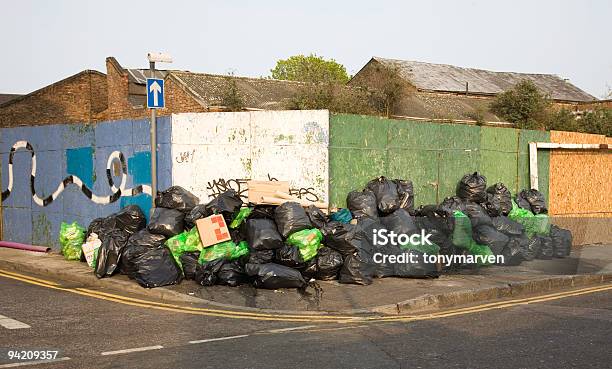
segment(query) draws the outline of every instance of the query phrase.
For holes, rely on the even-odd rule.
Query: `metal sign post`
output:
[[[165,107],[165,95],[164,80],[155,76],[155,62],[160,62],[171,63],[172,59],[169,55],[160,53],[149,53],[147,57],[149,61],[150,78],[147,78],[146,88],[147,100],[147,106],[151,111],[150,137],[151,153],[151,186],[152,208],[155,208],[155,198],[157,194],[157,133],[156,110],[157,109]]]

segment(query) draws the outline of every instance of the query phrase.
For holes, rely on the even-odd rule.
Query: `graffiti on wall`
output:
[[[206,188],[209,198],[213,198],[226,191],[233,190],[237,192],[240,197],[247,199],[248,197],[248,189],[247,182],[251,179],[226,179],[221,178],[207,182]],[[299,188],[290,188],[290,195],[303,199],[314,202],[320,201],[320,197],[316,194],[316,190],[311,187],[306,188],[301,187]],[[267,174],[268,181],[278,181],[278,179]]]
[[[9,154],[8,167],[8,185],[7,189],[3,191],[1,196],[2,202],[9,198],[13,189],[14,178],[13,175],[13,163],[15,153],[19,150],[25,150],[31,152],[31,164],[30,187],[32,198],[37,205],[44,207],[49,205],[59,197],[66,187],[72,184],[78,187],[85,196],[93,202],[97,204],[108,204],[113,203],[123,196],[136,196],[140,194],[146,194],[151,195],[151,187],[147,185],[139,185],[132,188],[126,188],[127,174],[127,167],[124,155],[119,151],[115,151],[110,154],[107,163],[106,172],[108,183],[112,192],[110,196],[99,196],[93,193],[91,189],[86,185],[82,179],[75,175],[69,175],[60,182],[56,190],[49,196],[43,198],[38,196],[35,185],[37,168],[36,155],[34,148],[28,141],[18,141],[12,146]],[[120,168],[121,182],[118,188],[113,179],[112,171],[113,163],[119,162]]]

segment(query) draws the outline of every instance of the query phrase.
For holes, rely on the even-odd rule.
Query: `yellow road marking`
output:
[[[0,270],[0,272],[6,274],[15,276],[23,278],[28,279],[42,283],[48,284],[50,285],[59,286],[59,284],[54,282],[41,279],[16,273],[3,270]]]
[[[73,289],[60,287],[57,283],[0,270],[0,276],[13,279],[40,286],[127,305],[166,311],[198,315],[221,317],[236,319],[244,319],[270,321],[345,323],[403,322],[433,319],[462,315],[529,304],[554,300],[604,291],[612,290],[611,284],[537,296],[528,298],[509,300],[427,314],[413,315],[378,316],[374,317],[360,316],[312,315],[294,315],[254,313],[226,310],[190,307],[149,301],[82,288]]]

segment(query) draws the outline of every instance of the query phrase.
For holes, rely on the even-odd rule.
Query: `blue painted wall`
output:
[[[16,141],[25,140],[32,144],[37,157],[36,190],[39,197],[45,197],[52,194],[62,180],[70,174],[78,176],[97,196],[106,196],[111,194],[106,174],[107,161],[112,151],[122,151],[128,165],[127,188],[142,184],[150,184],[150,141],[148,120],[120,120],[89,125],[83,124],[67,124],[5,128],[0,128],[0,150],[2,190],[8,188],[8,160],[10,149]],[[33,202],[30,189],[31,155],[25,150],[16,151],[13,162],[14,185],[11,194],[2,204],[3,216],[3,239],[18,242],[46,245],[58,248],[58,235],[61,222],[77,222],[85,227],[95,218],[109,215],[130,204],[138,204],[148,216],[151,198],[147,195],[124,197],[109,205],[94,204],[75,185],[69,185],[56,200],[46,207],[40,207]],[[171,162],[170,157],[171,117],[158,118],[158,187],[163,189],[171,185]],[[120,183],[120,175],[113,178],[117,187]]]

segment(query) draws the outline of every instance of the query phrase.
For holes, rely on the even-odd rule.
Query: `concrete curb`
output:
[[[20,272],[30,272],[35,274],[51,276],[64,280],[82,284],[92,289],[103,290],[117,290],[158,300],[168,303],[184,303],[206,305],[223,309],[250,312],[278,314],[307,315],[368,314],[374,313],[392,315],[454,307],[478,302],[493,301],[497,299],[526,296],[538,293],[549,292],[564,289],[608,283],[612,281],[612,273],[602,274],[567,275],[551,276],[519,282],[513,282],[500,286],[464,290],[432,295],[425,295],[392,304],[382,305],[368,308],[331,311],[278,310],[248,307],[220,303],[184,294],[164,287],[151,289],[145,289],[124,276],[115,276],[111,278],[97,279],[89,268],[83,268],[81,263],[63,269],[51,268],[45,264],[43,260],[31,259],[24,262],[13,260],[0,260],[0,268]]]
[[[390,314],[400,314],[410,312],[426,310],[447,308],[479,302],[492,301],[497,299],[523,297],[538,293],[551,292],[563,289],[581,287],[592,285],[603,284],[612,281],[612,274],[587,274],[585,275],[567,275],[553,276],[525,281],[508,283],[506,286],[490,287],[478,289],[466,290],[434,295],[425,295],[421,297],[383,306],[376,307],[371,310],[381,313]]]

